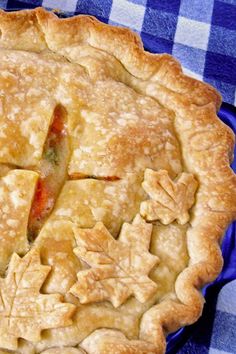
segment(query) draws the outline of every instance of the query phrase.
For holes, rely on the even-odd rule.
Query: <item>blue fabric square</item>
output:
[[[173,54],[181,63],[184,67],[188,69],[201,75],[203,74],[204,70],[205,60],[205,56],[206,54],[204,50],[202,50],[184,45],[177,43],[175,43],[173,47]]]
[[[76,13],[93,15],[104,22],[108,22],[112,4],[112,0],[107,0],[103,2],[102,2],[98,0],[91,0],[89,1],[85,0],[81,0],[77,2],[76,11]]]
[[[205,337],[204,339],[203,337],[201,341],[197,341],[200,339],[194,336],[194,341],[190,336],[190,338],[181,348],[178,352],[171,352],[171,354],[209,354],[209,347],[206,346],[204,341]]]
[[[218,0],[221,2],[231,4],[236,6],[236,1],[234,0]]]
[[[10,10],[19,9],[32,9],[36,7],[41,5],[42,1],[35,2],[31,1],[27,3],[26,1],[22,2],[23,1],[11,0],[7,2],[7,9],[12,9]]]
[[[161,11],[169,12],[173,13],[178,14],[181,0],[163,0],[159,1],[147,0],[147,7]]]
[[[206,77],[204,77],[204,81],[207,82],[213,86],[218,90],[219,90],[222,96],[223,101],[226,101],[232,104],[234,104],[235,94],[236,86],[228,83],[224,83],[224,82],[213,79],[210,79]]]
[[[235,329],[236,327],[236,317],[228,313],[223,312],[219,311],[216,311],[214,323],[214,331],[212,335],[211,342],[211,346],[218,349],[218,350],[222,350],[225,351],[227,347],[227,352],[229,352],[236,353]]]
[[[207,23],[211,22],[211,17],[214,4],[214,0],[182,0],[181,3],[180,10],[179,14],[182,16],[199,21],[205,22]]]
[[[212,79],[216,79],[216,80],[231,84],[236,86],[236,58],[231,57],[224,55],[219,54],[210,52],[207,52],[206,55],[204,77]]]
[[[145,33],[141,33],[141,37],[143,41],[145,49],[151,52],[158,53],[167,53],[171,54],[173,45],[172,41],[164,39],[165,38],[159,38],[155,36]]]
[[[208,50],[217,53],[228,55],[234,57],[236,57],[236,35],[235,31],[231,30],[218,26],[211,26],[210,34],[209,39],[208,46]]]
[[[236,30],[236,6],[218,1],[215,1],[214,6],[212,18],[212,24],[224,27],[232,30]]]
[[[29,8],[34,8],[34,6],[41,6],[43,1],[44,0],[11,0],[5,1],[3,0],[2,2],[7,4],[7,7],[10,9],[14,9]],[[1,2],[0,5],[1,7]]]
[[[178,18],[177,15],[165,12],[161,12],[150,8],[146,8],[143,24],[142,31],[158,37],[173,41],[176,29],[177,21]]]
[[[37,6],[41,6],[42,5],[42,1],[44,0],[21,0],[16,2],[19,2],[17,3],[23,4],[21,3],[28,4]],[[21,8],[21,5],[20,6]]]
[[[140,5],[146,6],[146,4],[147,0],[127,0],[130,2]]]

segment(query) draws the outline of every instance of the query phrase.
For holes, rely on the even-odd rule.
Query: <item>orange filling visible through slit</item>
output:
[[[41,228],[44,222],[50,214],[53,208],[56,199],[67,177],[67,168],[69,156],[69,145],[66,130],[66,111],[61,105],[57,105],[54,111],[52,123],[45,143],[42,160],[41,160],[40,164],[36,170],[40,175],[36,189],[31,209],[28,226],[28,236],[30,240],[34,240]]]
[[[120,177],[116,176],[109,176],[105,177],[92,175],[91,176],[80,173],[72,173],[74,174],[70,174],[69,177],[70,180],[75,180],[88,178],[93,179],[108,181],[116,181],[121,179]]]

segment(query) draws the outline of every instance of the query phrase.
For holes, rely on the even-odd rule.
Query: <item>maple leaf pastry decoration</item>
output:
[[[78,280],[69,291],[79,298],[82,303],[96,302],[106,300],[111,301],[114,307],[120,306],[129,296],[133,295],[141,302],[145,302],[153,295],[156,290],[157,286],[148,276],[149,271],[158,263],[158,258],[148,252],[152,230],[152,225],[145,222],[140,215],[137,215],[132,224],[124,223],[121,230],[118,240],[115,240],[103,224],[99,222],[91,229],[79,229],[76,234],[76,240],[78,247],[74,248],[74,253],[82,260],[92,267],[86,270],[81,271],[77,273]]]
[[[6,278],[0,278],[0,347],[15,350],[18,346],[18,338],[22,338],[34,342],[41,340],[41,331],[45,329],[71,325],[72,322],[71,317],[75,309],[74,305],[66,303],[62,303],[62,296],[58,294],[40,294],[40,289],[50,270],[50,266],[45,266],[40,264],[39,250],[32,250],[26,254],[22,259],[17,254],[13,254],[11,258]]]
[[[194,197],[198,183],[192,174],[186,173],[182,173],[176,181],[171,180],[166,170],[154,171],[150,169],[146,169],[144,178],[143,187],[150,197],[150,199],[141,203],[141,207],[140,211],[141,215],[149,221],[159,220],[164,224],[169,224],[176,219],[178,223],[183,224],[187,223],[190,217],[188,211],[194,203]]]

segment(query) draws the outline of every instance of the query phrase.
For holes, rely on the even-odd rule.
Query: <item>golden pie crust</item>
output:
[[[216,113],[222,100],[214,88],[184,75],[178,62],[171,55],[146,53],[138,36],[127,29],[106,25],[89,16],[79,16],[60,20],[55,14],[39,9],[9,13],[0,11],[0,232],[0,343],[1,353],[44,354],[131,354],[164,353],[167,334],[196,321],[201,314],[204,300],[199,288],[215,279],[222,267],[222,257],[219,245],[225,229],[236,216],[236,180],[230,165],[233,156],[234,136],[231,130],[218,119]]]

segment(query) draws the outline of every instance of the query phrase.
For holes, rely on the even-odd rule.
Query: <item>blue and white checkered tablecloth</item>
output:
[[[179,351],[172,351],[172,353],[183,354],[236,354],[236,341],[235,337],[236,333],[236,280],[233,281],[226,284],[220,291],[216,300],[213,304],[209,304],[202,317],[195,326],[195,330],[188,341],[185,343]]]
[[[236,105],[236,0],[0,0],[0,8],[10,10],[43,6],[49,9],[61,9],[66,15],[81,14],[88,14],[93,15],[104,22],[128,27],[138,32],[141,35],[145,49],[155,53],[162,52],[170,53],[180,60],[186,73],[213,85],[221,92],[224,101]],[[189,354],[236,354],[236,256],[235,223],[226,234],[226,239],[223,245],[223,252],[225,256],[225,269],[215,283],[207,289],[206,294],[207,304],[202,317],[196,324],[185,329],[179,334],[175,345],[169,345],[168,353]],[[231,117],[230,125],[236,129],[236,112]],[[169,340],[169,344],[173,343],[173,337]]]

